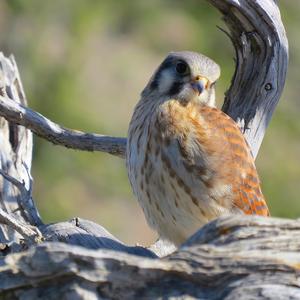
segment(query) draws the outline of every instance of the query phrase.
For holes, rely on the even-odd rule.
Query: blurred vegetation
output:
[[[195,50],[213,57],[222,67],[222,77],[218,86],[218,94],[221,104],[224,91],[229,85],[234,66],[233,59],[234,52],[229,40],[215,25],[224,27],[219,14],[206,1],[136,0],[111,1],[107,0],[54,0],[50,1],[30,0],[1,0],[0,5],[0,48],[6,55],[13,53],[16,58],[31,107],[53,120],[65,126],[91,132],[125,136],[132,111],[140,93],[153,71],[167,53],[172,50]],[[43,218],[47,222],[53,222],[77,216],[90,219],[102,224],[118,237],[127,242],[151,243],[155,236],[149,229],[130,189],[123,160],[100,153],[87,153],[65,149],[36,138],[33,156],[34,195]],[[257,161],[263,184],[263,188],[273,216],[297,218],[300,214],[300,165],[300,129],[299,82],[300,48],[299,26],[300,2],[293,0],[280,1],[282,15],[290,41],[290,66],[286,87],[280,103],[268,130]]]

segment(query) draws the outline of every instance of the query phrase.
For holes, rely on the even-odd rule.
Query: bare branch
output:
[[[26,195],[24,198],[28,198],[28,193],[30,193],[26,190],[25,185],[25,184],[19,181],[13,177],[9,175],[2,170],[0,168],[0,173],[3,177],[14,185],[20,190],[21,194]],[[30,195],[29,196],[30,198]]]
[[[42,225],[42,221],[36,209],[35,208],[34,203],[32,199],[32,183],[33,181],[28,169],[26,165],[24,164],[26,171],[30,181],[28,190],[26,189],[25,182],[21,182],[0,169],[0,174],[8,181],[19,189],[20,193],[20,197],[16,198],[19,205],[16,209],[12,211],[13,213],[19,211],[26,215],[29,222],[29,223],[37,226]]]
[[[11,213],[10,214],[6,213],[3,209],[0,208],[0,223],[4,224],[10,227],[22,235],[30,244],[35,243],[42,241],[42,235],[38,229],[37,227],[29,225],[19,221],[18,218]]]
[[[7,120],[16,124],[24,126],[29,129],[37,135],[57,145],[61,145],[69,148],[88,151],[100,151],[109,153],[121,157],[125,157],[126,142],[126,138],[121,138],[113,137],[91,133],[86,133],[65,128],[55,123],[38,113],[17,103],[6,97],[0,96],[0,116],[4,117]]]
[[[30,173],[32,153],[32,135],[31,131],[12,122],[8,122],[4,119],[0,118],[1,157],[0,164],[1,172],[3,176],[0,176],[0,208],[6,213],[17,219],[23,224],[40,225],[41,221],[37,210],[34,203],[31,198],[32,180]],[[27,101],[25,95],[20,78],[17,66],[13,57],[6,58],[0,51],[0,93],[2,96],[10,99],[21,105],[26,105]],[[21,235],[10,226],[0,226],[0,242],[15,241],[19,241]]]

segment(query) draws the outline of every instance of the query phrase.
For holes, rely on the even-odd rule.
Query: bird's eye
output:
[[[178,62],[176,65],[176,71],[177,73],[182,75],[187,73],[188,71],[188,67],[186,63],[182,62]]]

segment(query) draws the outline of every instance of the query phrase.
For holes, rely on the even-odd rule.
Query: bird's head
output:
[[[186,103],[194,101],[213,106],[215,105],[215,91],[214,86],[220,75],[220,69],[219,65],[209,58],[201,54],[187,51],[180,52],[171,52],[164,60],[155,72],[142,94],[143,98],[150,95],[157,99],[168,99],[172,98]]]

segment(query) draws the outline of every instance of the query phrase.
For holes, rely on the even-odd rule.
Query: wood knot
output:
[[[9,245],[2,243],[0,243],[0,256],[4,256],[8,254],[9,254],[10,250],[10,249]]]
[[[267,85],[266,83],[264,87],[266,91],[269,91],[273,89],[273,87],[271,83],[267,83]]]

